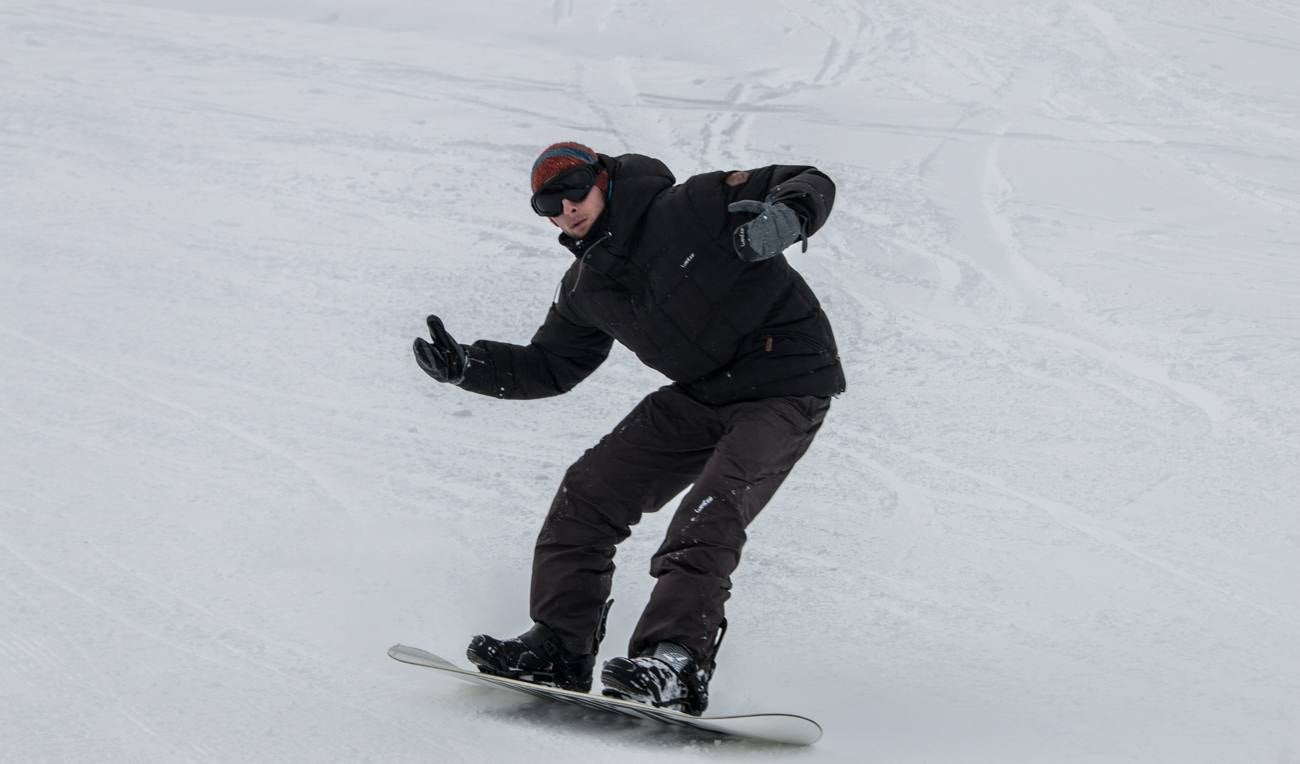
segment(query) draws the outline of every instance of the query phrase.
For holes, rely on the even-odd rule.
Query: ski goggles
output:
[[[563,213],[563,200],[568,200],[575,203],[582,202],[595,184],[597,179],[597,171],[593,165],[583,165],[561,175],[546,184],[531,197],[532,208],[539,216],[556,217]]]

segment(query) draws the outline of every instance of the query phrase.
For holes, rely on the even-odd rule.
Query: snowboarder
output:
[[[656,584],[630,639],[627,657],[608,660],[601,671],[604,694],[701,715],[725,626],[724,607],[749,526],[808,448],[845,381],[828,320],[813,292],[781,252],[820,230],[831,211],[836,187],[815,167],[786,165],[699,174],[679,185],[662,161],[635,153],[609,157],[573,141],[547,146],[531,167],[532,209],[560,229],[559,242],[575,255],[544,320],[527,346],[481,339],[468,346],[456,342],[436,315],[426,318],[432,341],[414,340],[416,362],[434,379],[472,392],[509,399],[530,399],[566,393],[603,363],[615,339],[673,382],[647,395],[620,423],[567,470],[535,543],[530,596],[532,627],[516,638],[473,637],[466,654],[481,672],[588,692],[609,606],[615,548],[645,513],[655,511],[689,486],[650,565]]]

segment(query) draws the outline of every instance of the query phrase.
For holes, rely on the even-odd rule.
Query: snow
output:
[[[3,0],[0,21],[0,761],[621,761],[1300,762],[1300,90],[1300,8],[1284,0],[872,2],[494,1],[464,4],[345,0]],[[791,254],[832,315],[850,382],[811,451],[754,526],[736,582],[711,711],[798,711],[822,721],[826,737],[806,751],[694,738],[464,686],[388,660],[385,648],[401,641],[457,658],[471,634],[523,631],[532,540],[564,468],[662,380],[622,350],[572,394],[539,402],[502,402],[435,385],[415,367],[408,346],[434,311],[458,338],[527,341],[570,258],[527,207],[526,169],[541,146],[563,139],[662,157],[678,174],[796,162],[816,163],[839,182],[837,210],[806,254]],[[649,588],[648,559],[668,521],[668,511],[647,518],[623,547],[604,659],[620,653]]]

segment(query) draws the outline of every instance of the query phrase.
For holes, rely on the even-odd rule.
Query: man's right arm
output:
[[[582,325],[566,317],[552,304],[544,322],[526,346],[480,339],[468,347],[468,360],[464,377],[458,385],[465,390],[504,399],[532,399],[553,396],[567,392],[592,373],[607,357],[613,342],[612,338],[597,328]]]

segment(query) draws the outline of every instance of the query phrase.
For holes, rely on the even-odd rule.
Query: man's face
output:
[[[566,234],[575,239],[584,239],[605,209],[605,195],[598,186],[593,185],[584,198],[577,203],[566,199],[562,200],[563,210],[561,215],[547,218]]]

